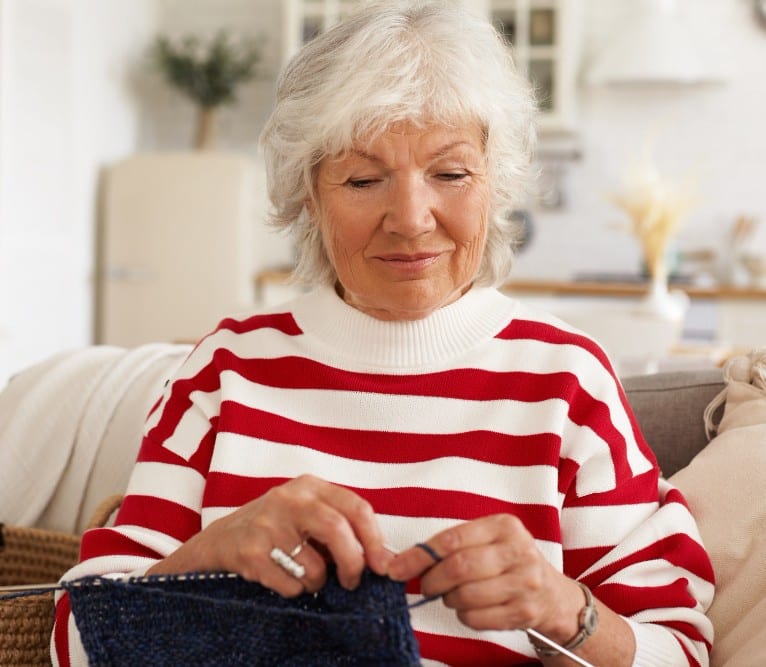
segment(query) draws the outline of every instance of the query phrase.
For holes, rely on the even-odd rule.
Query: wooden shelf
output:
[[[512,280],[504,285],[504,290],[513,293],[532,293],[538,295],[600,296],[606,297],[644,296],[648,291],[648,283],[596,282],[532,280]],[[687,285],[671,285],[669,289],[683,291],[691,298],[726,299],[766,299],[766,288],[724,286],[706,287]]]
[[[609,297],[640,297],[647,293],[648,287],[647,283],[564,281],[519,279],[507,282],[502,290],[514,294],[524,293],[528,294],[558,296]],[[684,292],[691,298],[714,299],[746,299],[766,300],[766,289],[753,287],[740,287],[726,286],[706,287],[687,285],[671,286],[671,290],[677,289]],[[269,285],[283,285],[289,281],[290,269],[272,269],[259,272],[254,278],[256,292],[260,294],[262,289]]]

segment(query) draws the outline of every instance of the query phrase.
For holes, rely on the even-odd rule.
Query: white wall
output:
[[[221,30],[226,30],[234,37],[256,41],[261,44],[262,60],[258,63],[256,79],[243,85],[236,106],[224,106],[220,112],[217,146],[222,149],[231,149],[251,154],[256,154],[258,134],[273,104],[275,79],[281,63],[283,3],[279,0],[158,0],[159,13],[157,31],[174,39],[193,34],[207,41]],[[166,84],[159,74],[148,68],[141,74],[144,94],[140,141],[141,148],[169,150],[191,148],[193,141],[195,122],[195,108],[189,100]]]
[[[96,186],[100,165],[136,149],[138,123],[130,77],[137,55],[155,28],[155,10],[153,1],[107,2],[97,0],[0,0],[0,336],[0,385],[11,372],[65,348],[84,345],[92,341],[92,284]]]

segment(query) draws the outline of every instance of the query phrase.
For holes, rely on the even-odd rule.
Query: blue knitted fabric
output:
[[[187,665],[242,665],[271,667],[366,666],[408,666],[420,664],[418,645],[412,630],[403,585],[366,570],[358,588],[352,592],[342,588],[331,570],[326,586],[318,593],[285,598],[256,583],[224,575],[196,574],[179,576],[134,578],[125,582],[90,576],[62,584],[69,594],[71,606],[91,667],[147,664],[155,667]]]

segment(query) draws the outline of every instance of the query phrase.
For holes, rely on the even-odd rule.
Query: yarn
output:
[[[299,667],[360,666],[401,667],[420,664],[419,648],[411,627],[404,585],[366,570],[357,589],[350,591],[342,588],[332,568],[325,586],[317,593],[285,598],[259,584],[226,574],[201,573],[116,580],[99,577],[88,577],[61,583],[69,593],[71,606],[91,667],[149,664],[158,667],[189,664]]]
[[[717,396],[713,398],[706,408],[703,417],[708,440],[712,439],[718,431],[718,425],[715,421],[715,413],[726,401],[730,383],[739,382],[752,385],[758,389],[766,392],[766,348],[752,349],[746,355],[734,357],[728,360],[723,368],[723,378],[726,385]]]

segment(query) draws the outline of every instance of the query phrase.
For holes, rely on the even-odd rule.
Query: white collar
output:
[[[366,314],[345,303],[330,286],[323,286],[298,298],[292,305],[292,312],[300,329],[324,346],[329,356],[340,357],[361,369],[421,369],[425,366],[440,365],[468,351],[497,334],[510,320],[517,302],[506,297],[494,288],[474,287],[456,301],[437,310],[426,318],[410,321],[383,321]]]

